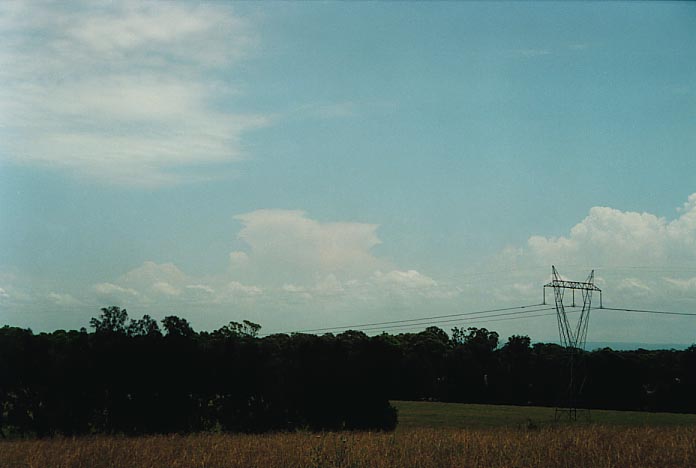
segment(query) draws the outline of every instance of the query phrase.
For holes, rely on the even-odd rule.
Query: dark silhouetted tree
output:
[[[122,309],[116,306],[109,306],[111,307],[101,309],[101,313],[99,318],[92,318],[90,321],[90,326],[98,333],[117,333],[121,334],[126,332],[126,323],[128,316],[126,309]]]
[[[507,342],[502,348],[500,354],[501,371],[502,375],[499,378],[501,384],[499,389],[501,398],[506,402],[518,404],[525,404],[529,402],[530,398],[529,389],[531,382],[531,377],[530,370],[532,354],[531,341],[528,336],[513,335],[509,337]]]
[[[174,337],[174,336],[178,337],[189,338],[194,336],[195,332],[186,319],[175,316],[166,316],[162,321],[163,326],[166,331],[167,336]]]
[[[241,322],[232,321],[227,325],[213,332],[223,337],[245,337],[256,338],[262,326],[248,320],[244,320]]]
[[[148,315],[144,315],[141,319],[137,320],[131,319],[131,321],[127,328],[127,332],[129,336],[161,336],[161,332],[157,322]]]

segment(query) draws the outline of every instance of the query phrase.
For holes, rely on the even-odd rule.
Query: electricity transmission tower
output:
[[[593,292],[599,292],[600,308],[602,308],[602,300],[601,289],[594,285],[594,271],[593,269],[585,282],[563,280],[554,266],[552,266],[552,281],[544,285],[543,292],[543,303],[546,304],[546,288],[553,288],[560,340],[568,355],[568,385],[555,410],[555,416],[557,420],[563,417],[573,420],[577,419],[579,401],[586,378],[584,364],[581,360],[585,347]],[[564,303],[564,294],[566,290],[572,290],[572,307],[576,308],[575,297],[575,290],[580,291],[582,298],[582,309],[579,317],[574,327],[568,318]]]

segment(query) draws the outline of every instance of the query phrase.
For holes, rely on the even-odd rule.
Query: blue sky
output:
[[[245,318],[260,322],[267,332],[400,319],[537,303],[553,263],[570,279],[582,279],[594,267],[607,305],[696,312],[696,40],[696,6],[689,3],[415,3],[232,3],[216,2],[31,4],[7,2],[0,15],[0,322],[41,330],[85,327],[101,306],[125,306],[133,316],[178,314],[202,330]],[[590,340],[692,343],[696,328],[692,318],[648,317],[596,311],[590,331]],[[451,324],[489,326],[502,334],[526,333],[536,340],[553,340],[557,330],[552,316],[529,320]]]

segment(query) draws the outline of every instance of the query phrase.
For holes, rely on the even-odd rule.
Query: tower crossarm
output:
[[[562,288],[569,289],[586,290],[597,291],[601,292],[601,289],[596,286],[592,283],[561,280],[554,280],[544,285],[545,289],[547,287]]]

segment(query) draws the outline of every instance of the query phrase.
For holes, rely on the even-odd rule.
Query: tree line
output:
[[[0,434],[47,436],[104,433],[138,434],[205,431],[261,432],[290,430],[393,429],[397,421],[397,411],[388,403],[392,399],[553,406],[566,385],[567,350],[555,344],[531,343],[530,337],[514,335],[501,345],[498,334],[483,328],[453,328],[450,334],[434,326],[420,332],[369,336],[357,330],[334,334],[276,334],[259,338],[260,325],[248,321],[232,322],[212,332],[194,330],[186,319],[169,315],[159,323],[148,316],[132,320],[125,309],[110,306],[90,321],[91,333],[85,329],[34,334],[31,330],[6,326],[0,329]],[[696,345],[682,351],[615,351],[608,348],[579,353],[588,378],[583,382],[583,405],[595,408],[696,412]]]

